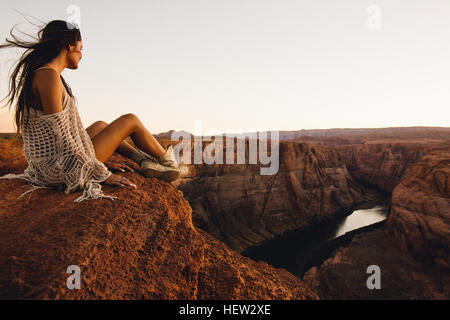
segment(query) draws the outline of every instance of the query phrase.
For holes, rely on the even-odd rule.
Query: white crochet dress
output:
[[[29,190],[23,193],[20,197],[39,188],[48,188],[57,187],[61,190],[65,188],[64,192],[68,194],[78,189],[83,189],[83,194],[74,201],[79,202],[88,199],[106,198],[115,199],[116,197],[103,194],[100,183],[110,177],[111,173],[103,163],[96,159],[93,144],[80,119],[74,98],[66,92],[63,104],[63,110],[53,114],[45,115],[42,111],[33,109],[28,113],[24,112],[22,124],[22,134],[24,145],[24,151],[29,165],[22,174],[11,174],[3,175],[0,179],[12,179],[17,178],[26,180],[33,185]]]

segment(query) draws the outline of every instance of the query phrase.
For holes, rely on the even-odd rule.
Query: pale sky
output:
[[[125,113],[135,113],[154,134],[174,129],[193,132],[195,120],[200,120],[204,131],[221,132],[247,132],[251,131],[408,126],[450,126],[450,0],[385,0],[381,1],[343,0],[222,0],[94,1],[2,0],[0,7],[0,39],[3,43],[14,23],[20,23],[19,30],[37,33],[17,10],[46,22],[56,19],[68,20],[74,13],[67,11],[71,4],[80,8],[80,22],[84,49],[78,70],[64,70],[63,75],[70,85],[79,102],[79,111],[85,127],[97,120],[111,121]],[[0,50],[0,94],[3,99],[7,92],[8,73],[17,54],[15,50]],[[12,116],[3,109],[0,113],[0,132],[12,131]]]

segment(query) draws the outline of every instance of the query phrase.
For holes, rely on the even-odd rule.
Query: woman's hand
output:
[[[119,171],[123,172],[127,171],[134,172],[134,170],[130,167],[125,164],[126,163],[120,162],[122,163],[112,162],[105,162],[105,165],[110,169],[115,171]]]
[[[108,179],[104,181],[105,184],[115,186],[119,186],[123,187],[126,186],[131,186],[135,188],[137,188],[136,185],[131,182],[131,181],[124,177],[116,174],[111,174],[111,175]]]

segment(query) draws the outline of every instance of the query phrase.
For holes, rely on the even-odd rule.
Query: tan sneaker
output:
[[[189,175],[189,171],[188,167],[179,165],[180,175],[180,177],[185,177]]]
[[[166,149],[165,153],[159,158],[147,157],[147,159],[142,161],[141,166],[144,175],[148,177],[153,177],[169,182],[176,180],[181,177],[186,177],[189,173],[189,169],[185,166],[180,166],[177,162],[174,154],[172,145],[170,143]]]
[[[172,144],[169,144],[166,149],[165,153],[161,156],[158,159],[159,163],[165,166],[172,167],[178,167],[178,165],[179,165],[177,161],[174,153]]]
[[[173,181],[179,178],[181,174],[180,168],[174,167],[169,167],[153,161],[151,160],[145,160],[141,163],[142,173],[147,177],[157,178],[169,182]]]

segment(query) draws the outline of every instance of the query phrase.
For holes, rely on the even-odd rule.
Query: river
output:
[[[332,219],[329,221],[316,224],[311,227],[305,229],[292,231],[286,233],[274,239],[266,241],[260,245],[251,247],[244,251],[242,254],[256,261],[261,260],[279,268],[284,268],[300,278],[302,278],[304,273],[313,266],[318,266],[338,247],[348,244],[358,230],[363,231],[371,226],[377,226],[381,224],[386,220],[388,213],[388,199],[384,199],[376,203],[362,204],[356,209],[338,218]]]
[[[387,207],[380,205],[375,206],[375,207],[367,209],[359,209],[354,211],[348,216],[338,223],[336,232],[332,238],[332,239],[343,235],[348,232],[382,221],[387,218]]]

